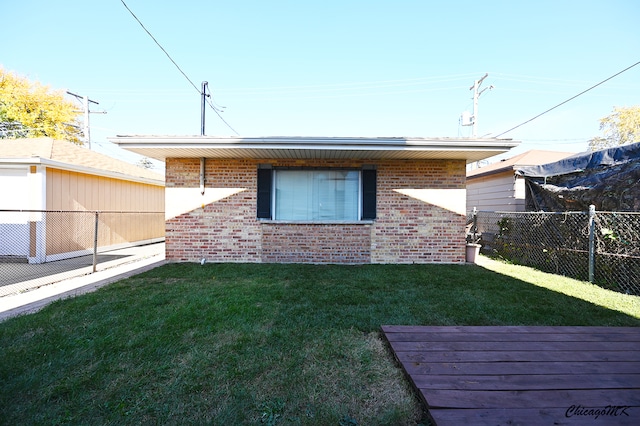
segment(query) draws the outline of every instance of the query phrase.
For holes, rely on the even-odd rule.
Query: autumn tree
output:
[[[603,137],[595,137],[589,141],[589,149],[593,151],[631,143],[640,142],[640,105],[629,107],[614,107],[613,112],[609,115],[600,119],[600,129],[603,133]]]
[[[82,132],[77,120],[80,113],[77,106],[65,99],[62,91],[56,91],[37,82],[33,82],[12,72],[7,71],[0,67],[0,138],[49,137],[56,139],[61,139],[76,143],[82,143]]]

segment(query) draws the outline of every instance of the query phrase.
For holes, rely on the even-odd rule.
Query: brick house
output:
[[[166,259],[177,262],[194,262],[337,263],[463,263],[465,259],[466,164],[508,151],[519,143],[505,139],[276,137],[236,138],[201,136],[118,136],[110,140],[125,149],[166,162]]]

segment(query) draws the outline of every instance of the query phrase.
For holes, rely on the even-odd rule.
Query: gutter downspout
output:
[[[205,136],[205,104],[207,95],[206,91],[208,87],[208,82],[203,81],[201,94],[202,98],[201,107],[201,136]],[[201,195],[204,195],[205,191],[205,157],[200,158],[200,185]]]
[[[205,191],[205,157],[201,157],[200,162],[200,187],[201,195],[204,195]]]

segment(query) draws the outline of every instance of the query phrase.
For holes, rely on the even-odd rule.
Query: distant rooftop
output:
[[[467,178],[479,177],[511,170],[515,170],[524,166],[532,166],[545,164],[553,162],[575,155],[576,153],[541,150],[530,150],[523,153],[507,159],[482,167],[472,170],[467,173]]]
[[[160,174],[82,147],[70,142],[46,138],[8,139],[0,139],[0,163],[30,163],[39,162],[51,167],[127,180],[142,181],[158,184],[164,184],[164,176]]]

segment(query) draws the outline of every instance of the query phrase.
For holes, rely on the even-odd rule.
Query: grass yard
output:
[[[640,326],[640,298],[612,293],[574,280],[491,261],[485,267],[442,265],[378,265],[352,266],[227,264],[170,264],[79,297],[56,302],[37,313],[0,322],[0,424],[89,424],[336,425],[418,425],[424,417],[418,402],[381,338],[381,324],[424,325],[579,325]]]

